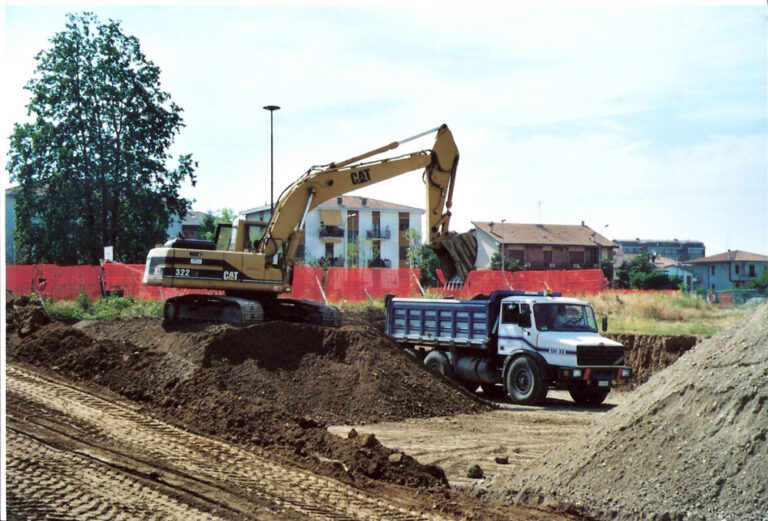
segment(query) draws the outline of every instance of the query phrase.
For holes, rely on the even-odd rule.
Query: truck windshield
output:
[[[593,310],[590,306],[577,304],[534,304],[534,315],[537,329],[541,331],[584,331],[597,332],[597,326]]]

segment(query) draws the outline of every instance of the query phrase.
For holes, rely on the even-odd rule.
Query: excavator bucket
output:
[[[477,253],[477,242],[474,231],[470,231],[458,234],[453,232],[443,235],[428,246],[436,253],[446,280],[447,282],[465,282],[470,271],[474,269]]]

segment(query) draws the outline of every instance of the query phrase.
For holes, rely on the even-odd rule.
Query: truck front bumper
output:
[[[599,387],[608,388],[617,386],[627,382],[631,376],[631,368],[624,366],[617,367],[580,367],[576,368],[568,367],[558,367],[556,371],[555,386],[563,388],[569,388],[578,382],[582,382]]]

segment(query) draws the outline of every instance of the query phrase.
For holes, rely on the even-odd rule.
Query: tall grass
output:
[[[581,296],[584,300],[591,302],[597,314],[609,316],[609,331],[614,332],[657,334],[713,334],[734,322],[742,315],[742,311],[735,309],[724,309],[709,303],[701,297],[681,293],[653,292],[620,292],[606,291],[597,295]]]
[[[162,315],[162,302],[138,299],[131,296],[127,297],[109,296],[105,298],[91,299],[82,291],[74,300],[54,300],[47,297],[44,301],[44,307],[49,314],[55,317],[83,320],[88,319],[105,319],[121,317],[146,316]]]

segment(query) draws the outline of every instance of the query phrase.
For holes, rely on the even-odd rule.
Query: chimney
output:
[[[493,234],[493,228],[494,224],[495,223],[491,222],[489,224],[490,233]]]
[[[727,260],[730,261],[732,260],[732,253],[730,249],[728,249],[727,252]]]
[[[343,197],[339,196],[337,198],[337,205],[342,206],[342,198]]]
[[[362,206],[365,207],[367,206],[367,198],[362,198]]]

